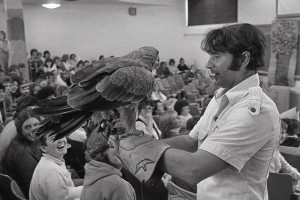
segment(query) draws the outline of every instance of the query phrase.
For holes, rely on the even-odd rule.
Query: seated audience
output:
[[[165,139],[180,135],[179,134],[179,131],[181,127],[180,125],[180,121],[178,120],[177,113],[176,111],[167,110],[159,116],[159,127],[162,133],[161,136],[162,139]]]
[[[126,181],[122,178],[122,174],[119,170],[122,168],[122,164],[116,155],[114,147],[112,143],[110,143],[109,138],[105,136],[105,133],[101,133],[97,132],[99,128],[95,128],[88,140],[87,141],[86,157],[88,162],[85,166],[85,172],[84,183],[80,199],[83,200],[101,200],[105,199],[110,200],[135,200],[136,198],[135,192],[132,186]]]
[[[53,72],[57,70],[56,64],[55,66],[54,63],[52,59],[48,58],[49,59],[46,59],[43,69],[45,73],[48,72]]]
[[[180,122],[180,126],[185,128],[186,126],[187,121],[191,118],[192,118],[192,115],[190,113],[189,103],[188,101],[179,99],[180,100],[177,100],[174,106],[174,110],[178,113],[178,117]]]
[[[80,70],[84,67],[84,62],[81,60],[80,59],[76,65],[75,72],[79,71]]]
[[[178,70],[176,66],[175,65],[175,61],[173,58],[169,60],[169,64],[168,67],[170,72],[174,75],[178,73]]]
[[[61,60],[61,62],[63,70],[69,71],[75,68],[75,66],[72,66],[71,62],[70,64],[70,59],[68,54],[63,54]]]
[[[51,59],[51,56],[50,51],[46,50],[43,52],[43,55],[42,59],[45,64],[46,62],[47,59]]]
[[[171,75],[172,75],[168,67],[167,66],[166,62],[162,62],[161,61],[160,66],[157,70],[156,72],[158,77],[162,78],[166,78],[170,76]]]
[[[154,105],[153,101],[151,100],[145,100],[141,102],[140,101],[138,108],[138,117],[136,121],[136,129],[138,130],[142,130],[144,133],[149,135],[156,139],[160,139],[161,137],[161,132],[158,127],[153,118],[152,113]]]
[[[29,89],[29,95],[31,95],[31,96],[35,97],[38,91],[42,88],[38,83],[34,82],[30,84]]]
[[[69,61],[73,69],[75,69],[77,65],[77,58],[76,54],[71,54],[70,56],[70,60]]]
[[[54,138],[55,136],[48,133],[40,137],[39,140],[41,148],[43,155],[35,169],[31,181],[29,194],[30,200],[70,200],[77,199],[80,197],[82,186],[75,187],[70,174],[65,165],[63,157],[67,152],[68,145],[66,138],[63,138],[55,141]]]
[[[13,120],[8,123],[5,126],[1,134],[0,135],[0,162],[3,157],[6,151],[12,140],[16,137],[17,133],[16,125],[14,120]],[[35,97],[29,96],[25,96],[21,98],[17,103],[16,111],[13,117],[13,119],[15,119],[18,115],[18,113],[25,109],[29,108],[33,106],[37,106],[38,105],[38,101]]]
[[[60,57],[56,56],[53,58],[53,66],[51,66],[55,69],[62,68],[61,59]]]
[[[20,79],[17,77],[12,77],[12,87],[11,89],[13,102],[16,102],[18,99],[19,98],[22,96],[21,89],[20,87],[21,83]]]
[[[164,102],[168,99],[167,98],[160,90],[159,84],[158,81],[160,80],[156,79],[154,85],[154,90],[151,95],[151,100],[161,100],[159,101]]]
[[[188,66],[185,64],[185,62],[184,58],[180,58],[179,63],[177,67],[177,68],[179,71],[179,72],[183,73],[184,72],[188,72],[189,70]]]
[[[276,173],[280,173],[280,172],[288,174],[292,176],[293,180],[297,181],[296,182],[300,180],[300,174],[297,169],[291,166],[285,159],[281,154],[279,150],[279,144],[278,146],[274,152],[273,157],[270,164],[270,172]],[[286,133],[285,135],[285,130],[287,127],[287,125],[282,119],[281,124],[282,128],[281,135],[279,143],[280,145],[285,139]],[[294,185],[294,190],[299,190],[297,184]]]
[[[160,117],[158,116],[165,112],[165,109],[163,103],[159,100],[155,100],[153,101],[154,103],[153,113],[153,117],[154,116]]]
[[[29,196],[29,190],[30,184],[34,170],[40,159],[41,154],[35,139],[33,135],[33,131],[41,120],[39,116],[35,115],[31,109],[27,109],[20,112],[14,120],[17,132],[17,134],[9,146],[2,160],[2,165],[4,172],[8,174],[11,178],[15,180],[20,187],[24,195],[28,198]]]

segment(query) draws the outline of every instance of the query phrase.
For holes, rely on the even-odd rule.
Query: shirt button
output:
[[[256,109],[255,108],[251,108],[251,112],[254,112],[252,113],[256,112]]]

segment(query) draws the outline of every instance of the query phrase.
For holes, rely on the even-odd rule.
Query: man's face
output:
[[[211,54],[206,66],[206,68],[210,69],[211,74],[212,72],[212,77],[215,81],[215,85],[218,86],[225,88],[230,89],[239,83],[238,82],[238,81],[243,74],[242,70],[233,71],[229,69],[232,68],[232,65],[237,65],[237,63],[232,54],[225,52],[227,53],[217,53]]]
[[[58,159],[63,159],[63,156],[67,153],[68,143],[67,145],[67,140],[65,137],[61,139],[54,141],[54,135],[50,136],[49,137],[49,133],[46,137],[46,142],[47,146],[42,146],[42,148],[43,152],[52,156]]]

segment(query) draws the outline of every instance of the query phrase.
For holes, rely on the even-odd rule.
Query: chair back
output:
[[[285,159],[290,165],[294,167],[299,171],[300,171],[300,148],[296,147],[282,146],[280,146],[280,152]]]
[[[267,182],[268,190],[269,200],[292,200],[294,195],[293,194],[293,181],[291,176],[287,174],[281,173],[269,173],[269,177]]]
[[[17,199],[20,200],[26,200],[26,199],[23,193],[15,180],[12,180],[11,183],[10,187],[11,187],[12,192]]]
[[[11,189],[11,182],[13,181],[11,177],[5,174],[0,173],[0,193],[3,197],[3,199],[16,200],[18,200],[13,193]]]
[[[195,200],[197,199],[197,195],[196,194],[186,190],[178,186],[171,181],[169,181],[167,182],[168,198],[170,200],[170,199],[175,200]]]

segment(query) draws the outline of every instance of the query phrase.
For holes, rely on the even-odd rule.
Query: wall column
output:
[[[27,56],[26,50],[24,22],[23,17],[22,0],[4,0],[5,9],[7,17],[7,37],[9,41],[10,46],[9,55],[9,66],[14,64],[18,65],[18,64],[22,63],[26,66],[25,67],[24,69],[20,69],[24,78],[25,82],[29,82],[29,74]]]

